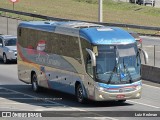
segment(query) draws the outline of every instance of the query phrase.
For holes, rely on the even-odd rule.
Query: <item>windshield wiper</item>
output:
[[[123,59],[123,63],[124,69],[128,70],[127,71],[128,77],[129,75],[130,80],[129,80],[131,84],[133,82],[132,78],[127,66],[124,64],[124,57]]]
[[[110,84],[111,81],[113,76],[113,72],[114,74],[117,69],[117,65],[116,65],[113,70],[107,83],[108,84]]]
[[[114,48],[116,51],[116,64],[113,70],[107,83],[108,84],[110,84],[111,81],[114,73],[115,73],[115,70],[116,72],[118,67],[119,61],[119,55],[117,50],[117,46],[114,46]]]

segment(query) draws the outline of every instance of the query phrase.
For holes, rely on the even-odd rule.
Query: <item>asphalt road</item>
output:
[[[155,65],[156,67],[160,67],[160,37],[155,37],[141,36],[142,40],[143,40],[142,45],[143,49],[147,51],[149,59],[149,61],[148,65],[154,66],[154,58],[155,60]],[[155,46],[155,59],[154,56],[154,44]],[[143,64],[143,61],[142,62]]]
[[[137,117],[115,117],[113,116],[107,117],[108,115],[102,113],[108,111],[114,111],[111,113],[116,115],[121,113],[115,111],[124,111],[123,113],[130,114],[126,112],[128,111],[154,111],[160,111],[160,102],[159,104],[160,96],[160,87],[153,86],[151,85],[146,85],[149,83],[144,84],[143,87],[143,91],[142,98],[137,100],[127,100],[126,103],[110,102],[90,102],[87,104],[82,105],[76,102],[74,96],[73,96],[59,92],[50,90],[45,90],[45,89],[39,93],[35,93],[31,90],[31,86],[24,83],[18,80],[17,75],[17,64],[12,64],[12,63],[5,65],[0,61],[0,111],[69,111],[78,112],[74,114],[68,113],[63,113],[58,116],[63,116],[63,114],[70,114],[74,116],[82,116],[87,114],[95,116],[96,117],[86,117],[88,118],[75,117],[74,119],[90,119],[123,120],[137,120]],[[147,117],[149,118],[143,117],[138,117],[138,120],[148,120],[152,119],[156,120],[160,119],[160,118],[154,117]],[[54,119],[62,119],[66,120],[66,117],[58,117]],[[55,112],[51,113],[54,114]],[[100,112],[95,112],[98,111]]]
[[[150,46],[156,45],[160,45],[160,37],[155,37],[143,36],[139,36],[142,38],[143,42],[143,46],[147,46],[152,45]]]

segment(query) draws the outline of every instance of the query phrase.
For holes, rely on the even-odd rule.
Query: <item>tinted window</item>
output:
[[[13,39],[6,39],[4,42],[5,46],[16,46],[16,40],[18,39],[15,38],[11,38]]]
[[[87,73],[91,75],[92,77],[93,75],[93,69],[91,64],[91,60],[90,56],[86,50],[87,49],[85,48],[90,49],[92,50],[91,43],[90,43],[86,40],[82,38],[80,39],[81,41],[81,43],[83,55],[84,62],[86,65],[86,69]]]
[[[71,57],[79,61],[80,63],[81,61],[80,52],[78,38],[76,37],[65,35],[53,33],[52,33],[48,36],[50,36],[48,41],[47,42],[47,46],[48,46],[46,50],[48,51],[46,52],[53,53],[64,56]]]
[[[55,54],[70,57],[74,58],[75,59],[81,63],[81,59],[79,47],[78,37],[69,36],[67,35],[57,34],[57,33],[41,31],[24,28],[21,28],[21,36],[18,36],[19,42],[19,43],[22,47],[31,49],[42,50],[43,48],[43,51],[48,53],[51,54]]]
[[[0,42],[2,45],[2,39],[0,37]]]
[[[83,55],[84,61],[84,63],[86,63],[88,56],[89,55],[87,51],[86,52],[86,48],[89,49],[93,50],[92,49],[91,44],[86,40],[82,38],[81,39],[81,43]]]

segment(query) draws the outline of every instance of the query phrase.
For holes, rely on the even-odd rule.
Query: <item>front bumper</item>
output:
[[[131,83],[127,84],[122,84],[116,85],[112,84],[98,83],[98,81],[95,85],[94,90],[94,100],[97,101],[104,101],[121,100],[133,99],[137,99],[141,98],[142,84],[141,80],[136,82],[129,84]]]
[[[10,60],[17,60],[17,52],[8,52],[7,55],[7,59]]]
[[[103,101],[118,100],[122,100],[133,99],[137,99],[141,98],[141,90],[143,88],[139,88],[141,89],[137,90],[129,92],[124,92],[114,93],[110,93],[105,91],[101,91],[97,89],[95,89],[95,101]]]

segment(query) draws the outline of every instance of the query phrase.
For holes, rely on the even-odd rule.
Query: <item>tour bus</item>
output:
[[[145,61],[147,62],[148,57],[146,52],[137,48],[136,40],[129,33],[122,29],[115,27],[109,27],[97,24],[75,21],[67,21],[69,22],[61,21],[62,22],[54,21],[32,21],[28,22],[23,22],[19,24],[17,34],[18,40],[17,44],[18,56],[17,60],[18,64],[18,76],[19,80],[32,85],[33,91],[38,92],[42,87],[51,89],[59,91],[66,93],[75,95],[78,102],[83,103],[87,99],[95,101],[115,101],[124,102],[128,99],[137,99],[141,97],[142,82],[141,81],[141,59],[140,55],[143,55]]]

